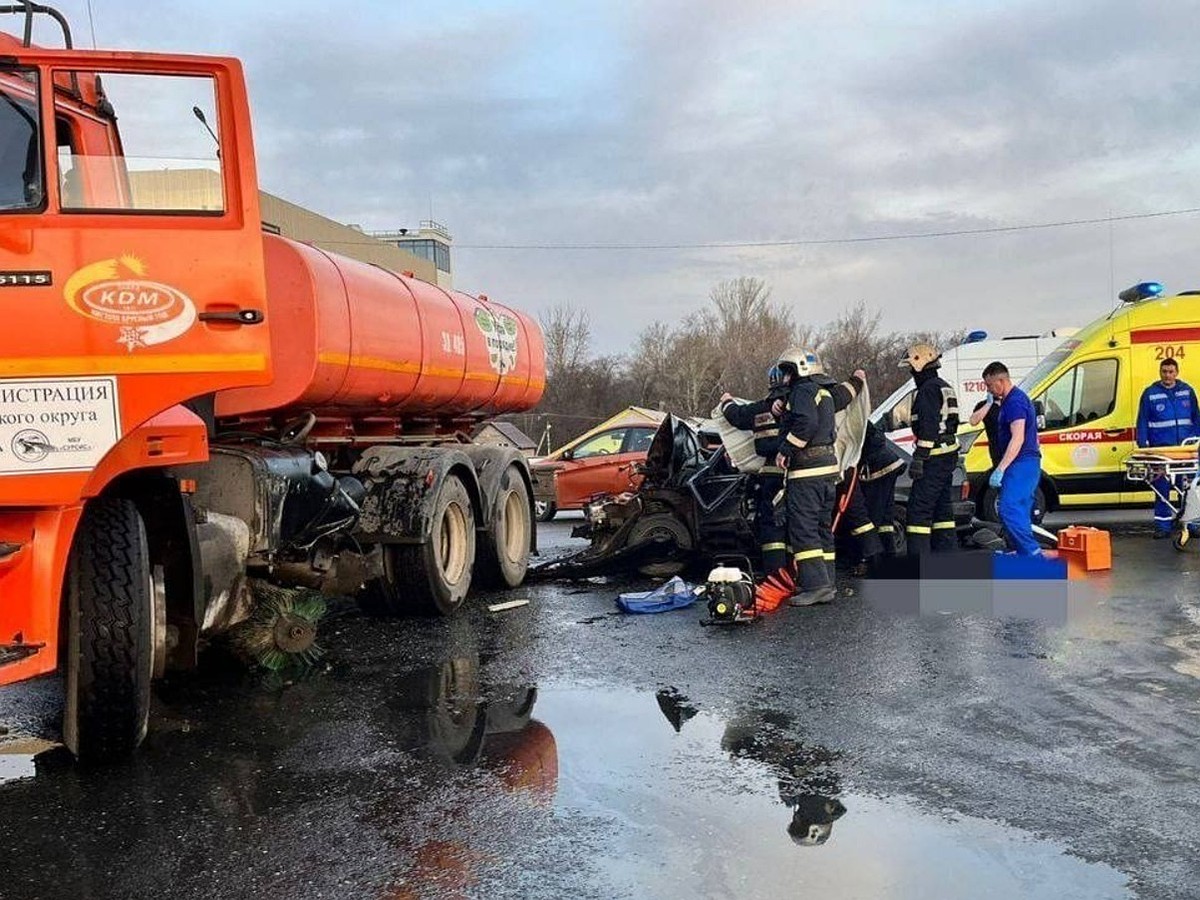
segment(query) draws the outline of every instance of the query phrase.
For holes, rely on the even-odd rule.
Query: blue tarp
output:
[[[677,576],[652,591],[622,593],[616,601],[621,610],[628,613],[643,614],[663,612],[690,607],[697,601],[695,587]]]

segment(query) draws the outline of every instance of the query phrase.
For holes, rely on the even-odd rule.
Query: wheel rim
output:
[[[528,543],[526,532],[526,515],[527,507],[518,491],[511,491],[506,498],[503,512],[504,530],[504,539],[502,551],[508,563],[519,563],[524,557]]]
[[[467,544],[467,529],[465,512],[458,503],[452,502],[447,505],[442,518],[439,540],[439,560],[443,575],[447,583],[456,584],[461,580],[466,569]]]
[[[548,510],[549,504],[545,501],[535,501],[535,509],[538,516],[544,516]]]

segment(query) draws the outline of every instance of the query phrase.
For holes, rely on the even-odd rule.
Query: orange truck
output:
[[[475,582],[514,587],[522,582],[536,539],[531,475],[517,451],[471,444],[462,436],[483,418],[536,406],[544,388],[544,348],[537,324],[515,310],[263,232],[246,86],[240,63],[232,58],[73,50],[66,20],[50,7],[26,2],[3,10],[22,13],[23,35],[0,35],[0,312],[8,325],[0,336],[0,686],[60,669],[65,681],[64,740],[79,757],[112,758],[130,754],[146,732],[151,682],[168,668],[193,666],[203,642],[261,611],[262,598],[302,592],[359,597],[380,613],[456,611]],[[31,42],[35,21],[61,25],[65,49],[42,49]],[[276,636],[283,650],[312,639],[286,626]]]

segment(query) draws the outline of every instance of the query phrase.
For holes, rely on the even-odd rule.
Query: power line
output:
[[[793,247],[859,244],[931,239],[962,236],[987,235],[1064,228],[1189,215],[1200,213],[1200,206],[1182,209],[1047,222],[868,236],[780,240],[772,241],[746,241],[652,244],[454,244],[454,249],[491,250],[587,251],[688,250]]]
[[[88,0],[86,5],[91,35],[92,48],[93,50],[97,49],[96,33],[95,28],[95,24],[92,5],[92,0]]]

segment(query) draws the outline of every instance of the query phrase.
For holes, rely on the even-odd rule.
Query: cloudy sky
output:
[[[978,328],[1009,334],[1084,323],[1113,304],[1111,287],[1153,278],[1176,290],[1200,288],[1200,214],[999,235],[813,246],[614,250],[553,249],[555,245],[683,245],[871,237],[1104,217],[1200,207],[1200,76],[1194,41],[1200,2],[1129,0],[894,0],[887,2],[728,0],[401,2],[394,0],[247,2],[240,0],[92,0],[99,46],[233,54],[245,61],[252,97],[261,182],[266,189],[338,219],[375,229],[414,224],[432,214],[454,232],[456,285],[534,311],[566,301],[589,309],[600,350],[621,351],[635,329],[655,319],[672,321],[701,306],[713,282],[738,275],[760,275],[803,321],[819,324],[860,299],[882,309],[888,327]],[[58,0],[87,44],[86,0]],[[534,245],[552,249],[483,249],[495,245]]]

